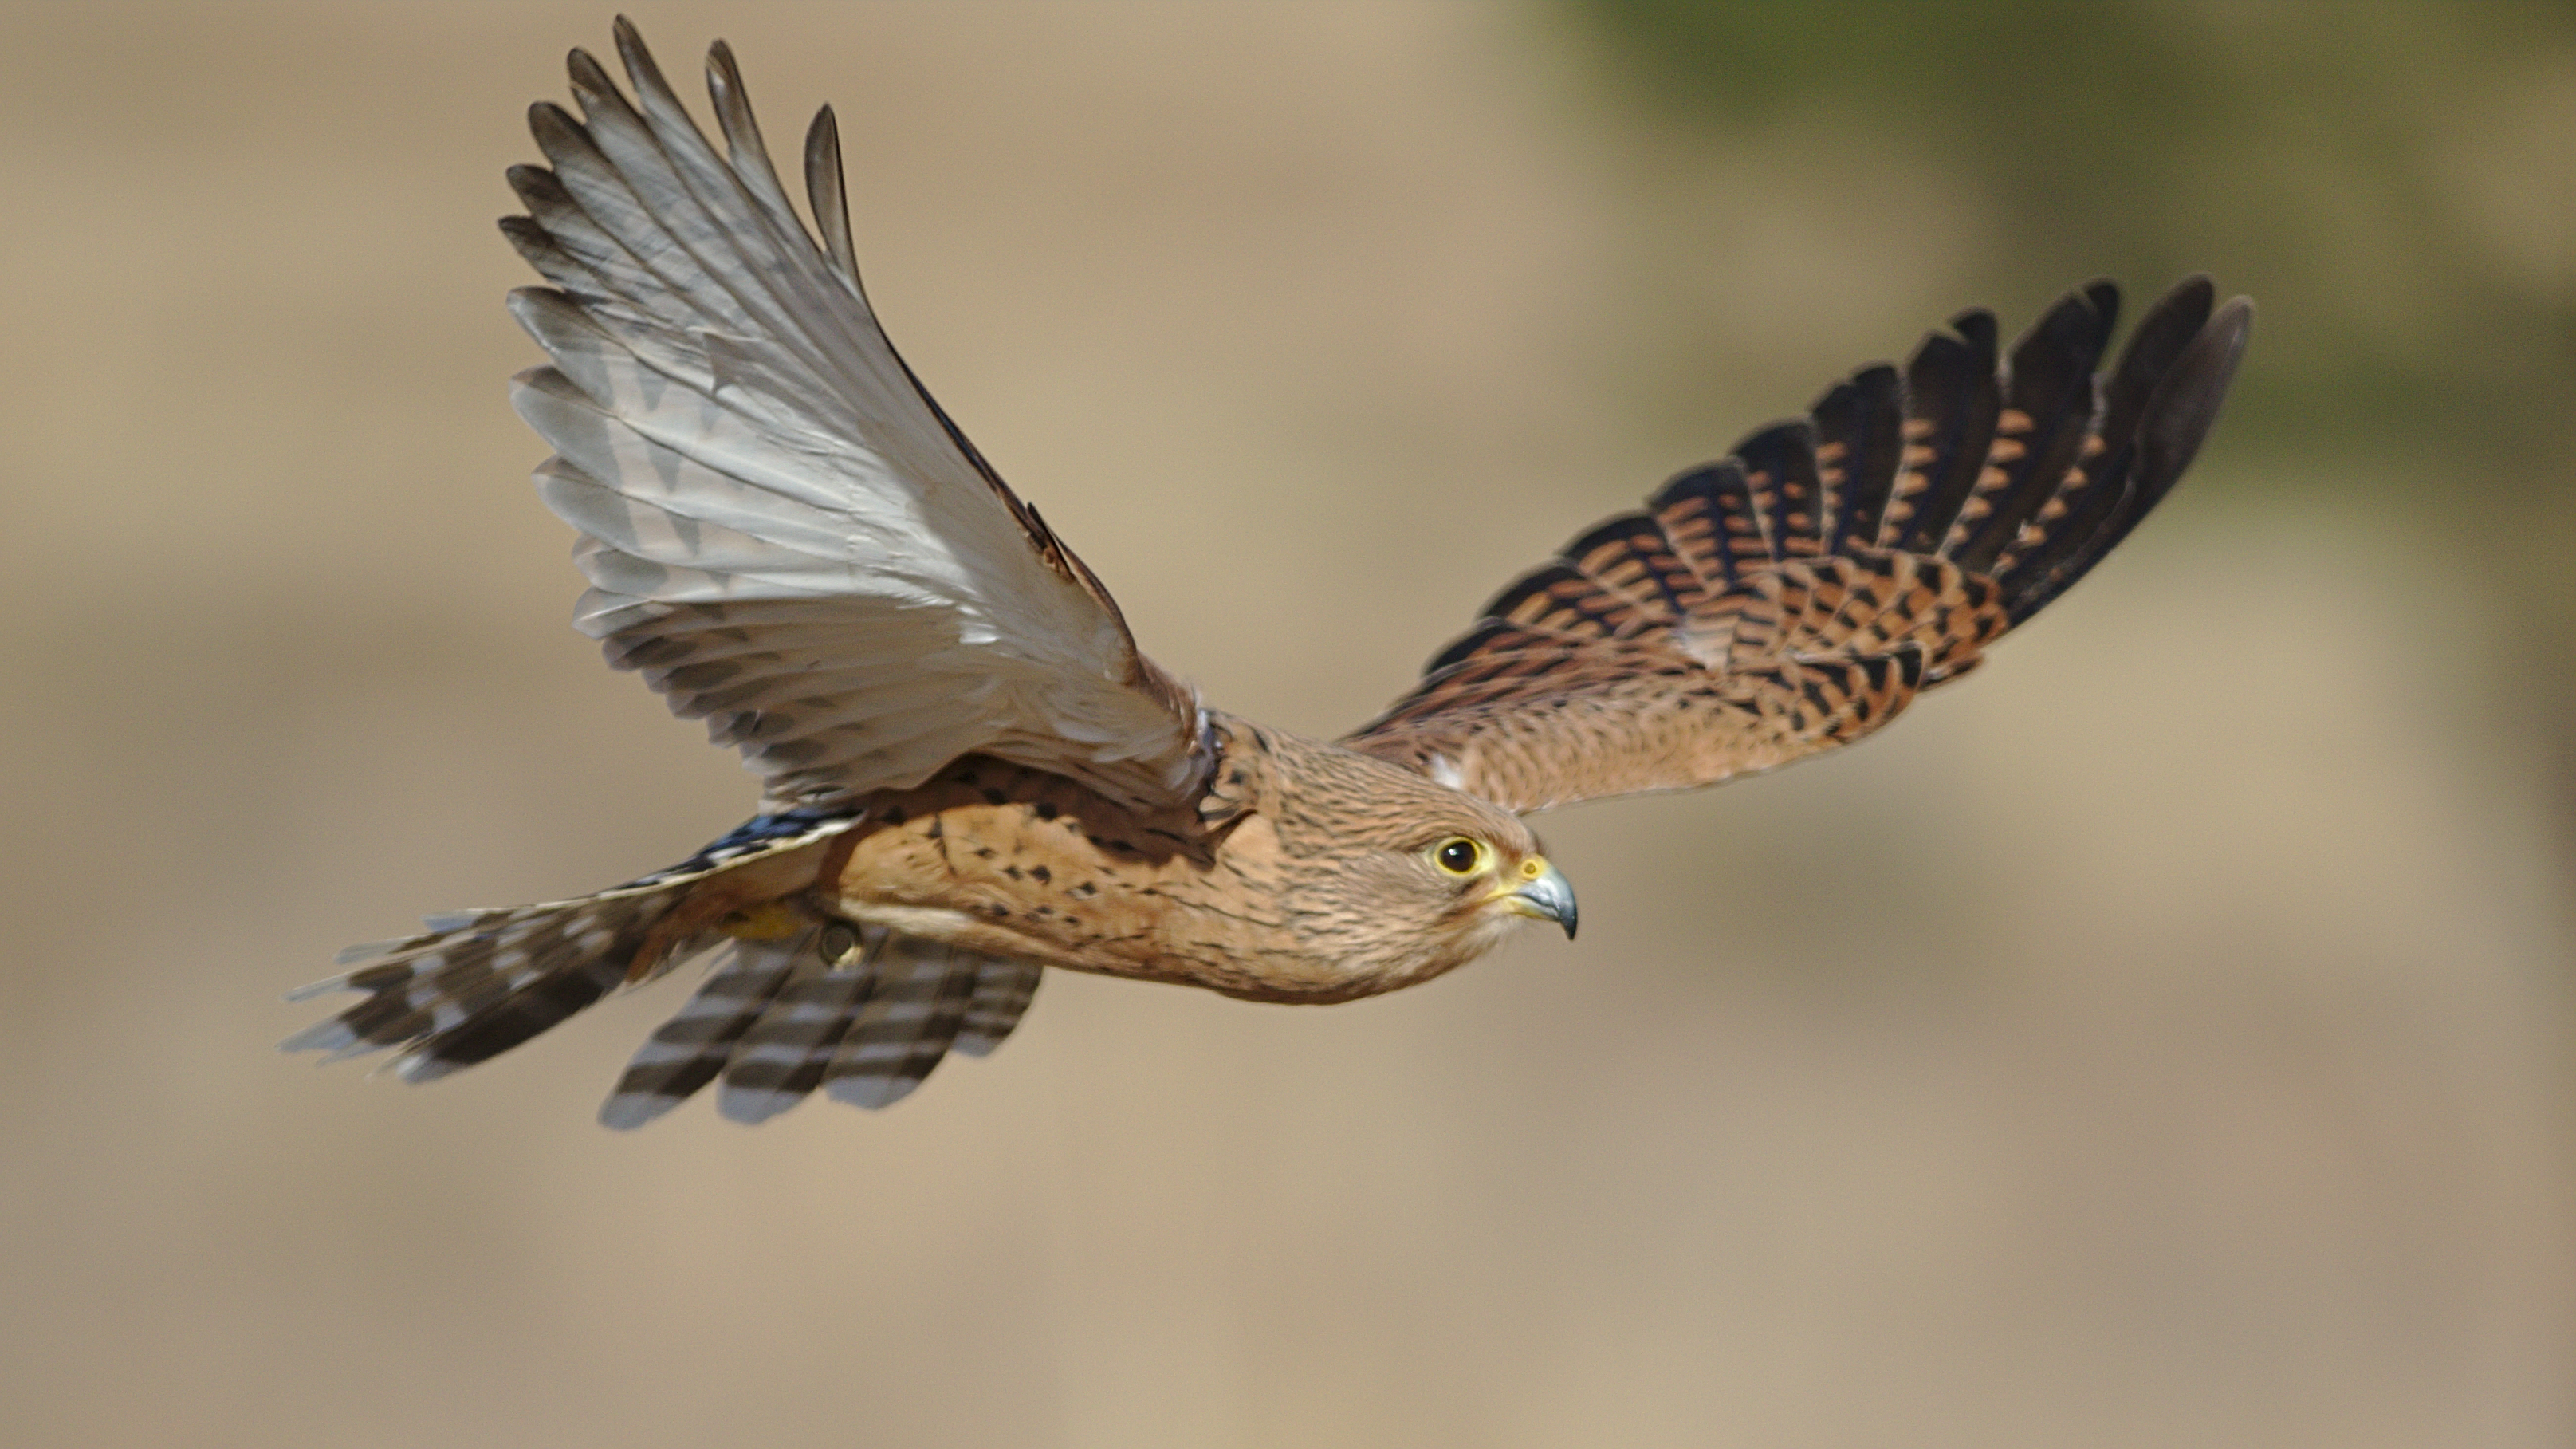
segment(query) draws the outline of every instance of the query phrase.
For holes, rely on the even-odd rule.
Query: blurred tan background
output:
[[[501,382],[536,356],[498,305],[523,272],[494,230],[529,99],[563,95],[561,51],[608,41],[604,4],[0,8],[0,462],[8,507],[0,897],[0,1440],[13,1445],[1759,1446],[2563,1445],[2576,1440],[2576,1042],[2568,901],[2576,707],[2576,24],[2559,7],[2013,3],[1973,8],[1575,0],[1549,5],[634,5],[675,77],[717,33],[736,44],[775,139],[837,103],[872,294],[939,397],[1117,591],[1146,646],[1232,709],[1320,733],[1370,714],[1493,587],[1590,521],[1974,301],[2017,330],[2056,289],[2113,270],[2139,302],[2195,265],[2265,306],[2238,400],[2190,484],[2090,582],[1879,741],[1718,795],[1595,806],[1541,822],[1586,904],[1579,946],[1539,935],[1419,992],[1317,1012],[1060,975],[996,1058],[952,1064],[882,1117],[817,1103],[754,1132],[693,1106],[633,1137],[590,1119],[624,1055],[685,988],[616,1002],[488,1068],[418,1091],[270,1053],[314,1012],[275,998],[426,910],[578,893],[678,858],[746,813],[748,780],[565,626],[576,583]]]

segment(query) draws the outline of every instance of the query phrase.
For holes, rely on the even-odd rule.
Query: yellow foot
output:
[[[784,901],[772,900],[729,915],[718,923],[718,928],[734,938],[749,940],[775,940],[790,936],[805,928],[809,921],[807,916]]]

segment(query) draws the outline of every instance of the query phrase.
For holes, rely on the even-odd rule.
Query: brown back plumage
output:
[[[1607,519],[1495,596],[1475,626],[1432,659],[1419,686],[1345,743],[1520,811],[1608,795],[1713,784],[1857,739],[1890,719],[1920,690],[1973,668],[1984,647],[2077,580],[2172,488],[2213,423],[2251,324],[2243,299],[2218,307],[2208,278],[2191,277],[2149,309],[2108,378],[2095,373],[2117,317],[2117,288],[2100,281],[2062,298],[2000,359],[1992,314],[1971,310],[1925,340],[1905,369],[1867,367],[1823,395],[1808,417],[1753,433],[1725,460],[1677,476],[1638,510]]]

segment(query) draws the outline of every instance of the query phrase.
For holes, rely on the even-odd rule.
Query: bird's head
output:
[[[1281,895],[1311,948],[1380,991],[1452,969],[1495,945],[1512,926],[1533,919],[1558,924],[1571,939],[1578,923],[1576,899],[1570,883],[1546,858],[1536,836],[1515,814],[1398,766],[1331,746],[1274,737],[1274,763],[1291,787],[1267,792],[1286,874]]]
[[[1482,808],[1468,811],[1426,811],[1425,827],[1386,855],[1402,863],[1410,891],[1433,914],[1435,929],[1477,935],[1480,949],[1522,918],[1557,923],[1571,940],[1577,927],[1577,906],[1570,883],[1545,857],[1536,836],[1518,819],[1497,810]]]

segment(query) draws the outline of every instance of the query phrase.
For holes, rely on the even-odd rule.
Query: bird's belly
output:
[[[980,757],[968,757],[914,790],[876,797],[837,870],[818,883],[823,905],[841,915],[993,955],[1093,972],[1242,990],[1262,969],[1246,958],[1249,933],[1201,908],[1219,851],[1186,817],[1160,818],[1129,810],[1065,778]]]

